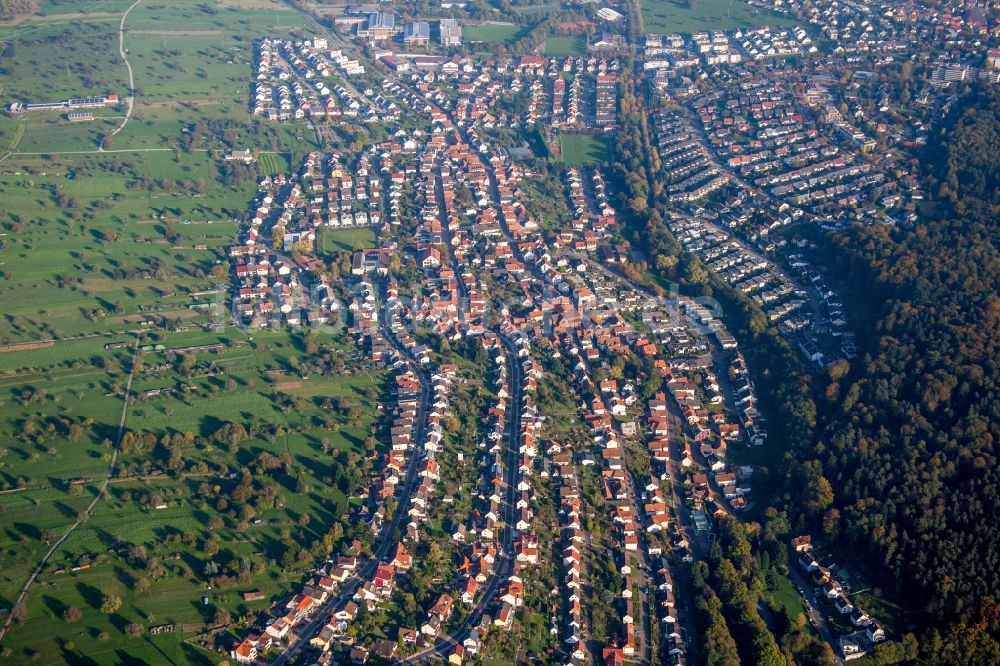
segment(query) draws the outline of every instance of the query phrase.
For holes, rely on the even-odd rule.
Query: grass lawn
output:
[[[258,158],[259,167],[262,172],[269,175],[274,175],[282,173],[291,173],[291,168],[288,154],[270,153],[261,153]]]
[[[610,157],[610,152],[607,140],[603,137],[580,134],[559,134],[560,161],[571,166],[586,166],[595,165],[607,161]]]
[[[584,56],[587,52],[587,42],[585,37],[580,35],[572,36],[551,36],[547,38],[545,43],[544,54],[550,56]]]
[[[498,43],[504,43],[512,41],[518,36],[520,29],[514,25],[495,24],[485,23],[477,25],[463,26],[463,36],[466,41],[473,42]]]
[[[691,33],[700,31],[717,30],[727,31],[737,28],[765,25],[778,26],[789,26],[796,25],[794,20],[785,16],[754,7],[739,0],[698,0],[691,9],[687,0],[639,0],[646,32],[667,34],[672,33]]]
[[[157,152],[102,157],[76,156],[69,160],[7,160],[0,171],[0,192],[6,217],[0,230],[0,268],[4,278],[0,290],[5,316],[0,322],[0,343],[120,331],[136,327],[138,320],[155,316],[194,324],[208,316],[190,308],[201,299],[193,293],[216,288],[219,281],[227,282],[225,273],[214,279],[210,274],[237,230],[232,218],[242,215],[256,185],[251,178],[235,188],[218,183],[218,163],[207,153],[180,154]],[[15,357],[0,358],[0,366],[18,367]],[[152,187],[137,188],[143,181]]]
[[[352,252],[357,244],[366,247],[374,247],[376,240],[375,232],[372,228],[338,229],[323,227],[318,232],[317,249],[320,254],[327,255],[343,252]]]
[[[801,596],[787,575],[781,575],[780,573],[775,576],[777,583],[777,589],[765,593],[771,598],[776,609],[780,608],[784,610],[793,621],[801,614],[807,616],[807,610]]]

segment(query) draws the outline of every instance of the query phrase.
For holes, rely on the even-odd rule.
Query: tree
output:
[[[808,512],[813,515],[819,514],[829,507],[834,502],[834,495],[832,487],[829,481],[820,474],[811,478],[807,484],[803,501],[803,505]]]
[[[216,611],[214,617],[214,623],[216,626],[223,625],[228,625],[231,621],[231,617],[229,611],[222,607],[218,607]]]
[[[80,608],[76,607],[70,607],[66,608],[63,614],[63,619],[68,623],[74,623],[78,621],[82,618],[82,612]]]
[[[101,607],[102,612],[109,615],[118,611],[122,605],[122,600],[118,595],[110,594],[104,594],[102,598]]]
[[[126,634],[130,637],[137,637],[144,633],[144,626],[140,624],[136,623],[129,623],[125,629]]]

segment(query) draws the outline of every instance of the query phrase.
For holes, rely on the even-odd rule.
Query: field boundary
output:
[[[27,351],[52,347],[55,343],[51,340],[43,341],[16,343],[0,345],[0,353],[15,353],[21,351]]]

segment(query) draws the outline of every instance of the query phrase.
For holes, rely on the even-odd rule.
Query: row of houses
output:
[[[832,611],[849,619],[856,630],[838,638],[837,643],[842,657],[847,661],[862,657],[873,651],[875,645],[887,639],[885,630],[881,623],[855,604],[849,594],[833,572],[834,565],[823,565],[814,555],[811,535],[802,535],[792,539],[791,546],[797,557],[797,564],[815,586],[814,590],[816,597],[832,607]]]
[[[687,250],[699,256],[708,268],[735,289],[747,295],[767,314],[769,320],[775,324],[789,320],[795,313],[800,315],[799,323],[791,327],[795,330],[806,327],[811,315],[806,313],[807,294],[792,281],[768,259],[750,252],[743,244],[731,238],[728,233],[702,219],[674,216],[667,222],[673,233]]]
[[[345,85],[345,81],[363,74],[364,67],[338,50],[329,50],[325,40],[319,38],[309,41],[298,41],[264,38],[254,43],[255,73],[251,87],[251,108],[254,113],[272,120],[288,121],[332,117],[373,117],[377,112],[392,114],[394,110],[387,104],[381,105],[372,104],[357,95]]]
[[[667,191],[671,201],[680,202],[691,202],[703,199],[729,182],[730,176],[720,169],[684,116],[680,112],[661,110],[655,116],[657,148],[665,175],[668,181]]]
[[[573,216],[570,226],[576,234],[574,246],[578,249],[588,252],[594,252],[600,242],[607,240],[617,228],[616,209],[610,204],[606,182],[597,168],[584,171],[571,166],[566,172],[565,178],[569,208]]]

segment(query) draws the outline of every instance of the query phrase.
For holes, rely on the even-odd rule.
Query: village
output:
[[[558,595],[545,614],[555,650],[567,664],[649,662],[654,652],[674,664],[687,664],[692,617],[676,603],[677,576],[708,547],[716,517],[737,515],[753,505],[755,466],[731,461],[735,452],[765,445],[768,435],[753,383],[735,339],[706,307],[688,299],[673,302],[645,290],[615,271],[617,216],[600,169],[566,169],[563,190],[574,222],[546,243],[522,186],[529,172],[482,140],[499,77],[541,76],[553,63],[526,57],[509,69],[495,68],[454,89],[421,86],[422,76],[405,77],[387,87],[404,107],[419,111],[429,129],[360,150],[355,158],[312,153],[297,176],[265,180],[231,255],[243,312],[255,325],[304,323],[316,312],[290,299],[295,287],[332,296],[320,304],[319,323],[339,306],[352,334],[376,364],[395,368],[395,404],[385,407],[392,437],[356,516],[368,526],[372,541],[333,554],[275,616],[232,648],[239,663],[257,663],[265,653],[278,665],[306,650],[320,663],[417,662],[436,656],[456,665],[493,650],[535,604],[528,570],[548,562],[558,583]],[[413,551],[426,548],[424,526],[438,523],[438,502],[451,506],[456,498],[439,490],[443,456],[451,456],[455,433],[448,433],[449,395],[460,371],[443,348],[471,341],[490,360],[485,378],[493,399],[480,423],[470,468],[463,452],[454,459],[476,489],[469,516],[449,519],[448,547],[455,557],[413,625],[393,625],[383,609],[413,584]],[[698,218],[675,218],[673,231],[719,275],[753,296],[790,333],[798,331],[806,299],[782,271]],[[317,231],[359,225],[375,226],[380,244],[354,249],[345,283],[332,290],[316,257]],[[540,384],[569,381],[585,437],[564,440],[536,400]],[[590,597],[608,555],[619,576],[613,584],[615,620],[595,630]],[[581,518],[597,509],[611,532],[594,537]],[[352,629],[362,613],[377,617],[381,639]],[[562,114],[540,100],[538,87],[531,97],[547,123]],[[555,510],[555,525],[538,523],[545,506]],[[622,361],[639,370],[632,380],[620,377]]]
[[[990,566],[1000,547],[989,526],[997,483],[994,258],[1000,9],[980,0],[690,0],[357,2],[8,0],[0,4],[0,270],[7,288],[0,326],[0,523],[0,662],[13,663],[494,666],[991,665],[1000,644]]]

